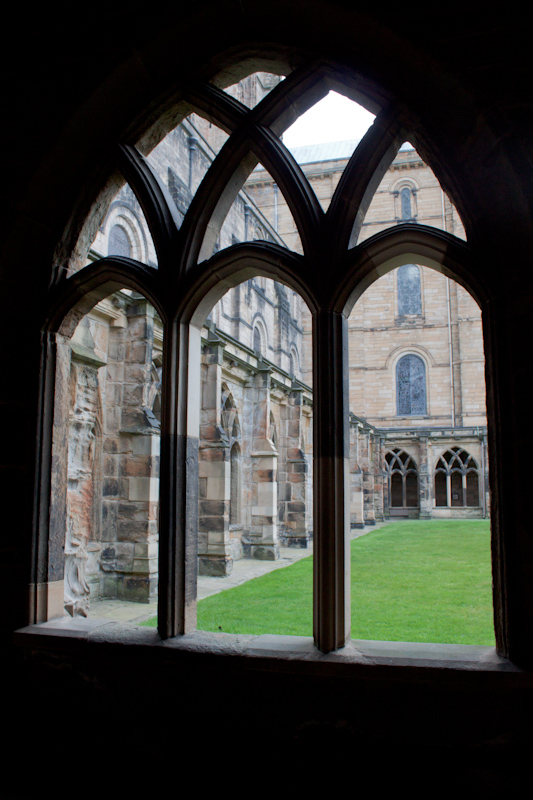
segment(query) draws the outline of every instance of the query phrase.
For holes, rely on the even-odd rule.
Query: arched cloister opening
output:
[[[93,287],[80,304],[68,300],[47,334],[50,348],[49,367],[55,374],[55,404],[53,408],[52,468],[53,497],[50,505],[49,542],[58,578],[56,614],[63,608],[72,617],[119,619],[118,606],[125,601],[149,605],[157,603],[159,563],[158,541],[160,422],[152,410],[161,384],[155,365],[163,360],[163,321],[143,292],[115,283],[100,283],[97,269],[85,270],[81,282]]]
[[[439,520],[447,516],[436,507],[435,492],[441,478],[434,479],[433,467],[445,441],[461,450],[460,443],[484,453],[486,471],[487,424],[485,400],[483,337],[480,311],[472,297],[449,277],[436,270],[435,265],[406,249],[404,264],[414,264],[418,274],[416,291],[420,293],[420,314],[399,315],[398,310],[405,288],[399,274],[400,257],[388,264],[394,268],[387,272],[386,264],[376,265],[376,279],[354,305],[348,321],[348,338],[350,350],[350,400],[352,417],[357,423],[351,425],[353,449],[357,456],[352,483],[360,482],[362,503],[352,513],[351,526],[389,520],[397,523],[390,530],[406,537],[411,529],[417,548],[426,536],[436,536],[438,523],[426,530],[426,520]],[[468,582],[481,607],[486,601],[489,560],[488,529],[481,552],[482,572],[477,573],[479,530],[473,527],[464,530],[460,547],[447,531],[442,546],[452,560],[470,538],[475,549],[461,556],[463,564],[472,558],[472,573]],[[484,516],[481,509],[466,508],[455,516],[467,519]],[[376,455],[383,460],[383,479],[371,467]],[[359,598],[361,576],[355,578],[354,595]],[[361,568],[365,575],[368,568],[361,548]],[[409,592],[404,590],[401,603],[409,604]],[[424,562],[431,571],[433,555]],[[357,576],[357,559],[354,554],[354,575]],[[388,575],[389,588],[394,582],[394,575]],[[435,582],[440,571],[435,560]],[[387,536],[385,527],[375,535]],[[403,571],[407,575],[409,565],[403,564]],[[413,586],[419,580],[412,574]],[[384,636],[393,636],[390,629]],[[416,539],[418,529],[422,538]],[[456,368],[460,361],[459,376]]]
[[[210,594],[209,580],[227,577],[229,585],[250,569],[242,562],[288,564],[301,554],[310,556],[313,535],[312,484],[308,453],[312,427],[312,390],[290,372],[291,343],[304,335],[300,325],[302,298],[297,294],[298,316],[294,314],[295,304],[284,303],[287,287],[264,276],[261,281],[251,278],[237,284],[221,297],[201,330],[201,367],[199,458],[199,502],[198,547],[200,592]],[[225,597],[224,601],[209,597],[198,605],[198,626],[204,630],[259,632],[263,630],[289,632],[297,629],[291,621],[293,597],[285,600],[283,591],[266,588],[242,604],[239,595]],[[303,612],[311,631],[311,606],[308,598],[300,597],[297,617]],[[268,330],[270,347],[258,346]],[[219,253],[230,264],[231,255]],[[306,569],[310,578],[312,564]]]
[[[195,187],[179,215],[171,190],[156,177],[156,161],[146,162],[132,146],[121,146],[120,165],[142,206],[157,250],[157,277],[154,265],[146,266],[167,319],[172,320],[171,351],[164,359],[161,387],[161,426],[181,443],[173,452],[173,438],[166,440],[162,454],[160,528],[167,548],[176,553],[176,562],[188,567],[183,582],[170,582],[174,561],[165,561],[162,572],[165,599],[158,625],[163,636],[194,628],[195,609],[192,565],[199,560],[201,573],[228,574],[236,551],[229,541],[230,518],[239,458],[242,495],[250,494],[250,511],[241,503],[242,553],[277,561],[280,543],[306,545],[310,538],[308,521],[310,504],[306,493],[309,451],[310,406],[318,412],[313,421],[314,476],[320,488],[312,508],[319,552],[315,565],[315,637],[322,650],[334,649],[349,636],[348,588],[345,569],[331,575],[331,559],[346,563],[349,525],[371,524],[383,516],[382,440],[374,422],[354,414],[354,432],[363,433],[354,446],[355,464],[361,476],[357,499],[346,492],[349,392],[345,383],[347,350],[338,344],[346,337],[344,316],[351,302],[372,284],[378,274],[407,265],[456,273],[464,283],[469,276],[460,261],[468,249],[448,234],[431,232],[416,224],[398,225],[349,250],[357,219],[363,220],[369,194],[378,178],[365,171],[348,203],[346,185],[372,144],[383,148],[382,159],[389,159],[402,131],[394,129],[384,145],[380,125],[370,128],[350,158],[325,214],[304,176],[275,135],[284,128],[282,105],[296,78],[290,75],[254,108],[254,118],[210,87],[194,88],[194,108],[214,103],[229,135],[225,145],[192,183]],[[264,162],[288,204],[303,247],[298,255],[274,237],[241,244],[232,237],[222,247],[221,230],[232,222],[228,214],[258,160]],[[431,372],[437,359],[423,361],[421,343],[407,343],[401,352],[397,348],[388,361],[409,366],[407,383],[394,373],[389,387],[409,399],[409,408],[401,408],[405,430],[415,416],[430,417],[438,403],[427,389],[422,406],[416,364],[424,363]],[[235,406],[226,405],[226,412],[239,408],[239,445],[234,448],[234,428],[224,430],[220,382],[224,376]],[[293,377],[295,336],[301,336],[303,380],[312,373],[312,399],[306,398],[311,386]],[[306,313],[294,314],[295,302],[285,290],[286,284],[309,304]],[[327,270],[317,268],[325,241],[330,243],[331,263]],[[394,317],[422,317],[418,312],[397,314],[398,299],[390,304]],[[404,320],[395,320],[399,341],[407,341]],[[244,392],[252,387],[252,411],[245,413]],[[291,408],[281,410],[284,392],[294,395]],[[419,508],[428,509],[426,477]],[[245,426],[251,422],[252,434],[247,451]],[[268,119],[271,135],[266,136],[260,122]],[[269,342],[268,349],[257,346],[260,336]],[[124,257],[124,270],[133,269],[130,258]],[[423,458],[414,457],[422,475]],[[273,427],[268,404],[275,406]],[[249,472],[251,489],[243,488]],[[411,499],[411,478],[405,484]],[[218,482],[215,497],[209,487]],[[213,308],[229,290],[218,309]],[[276,289],[269,295],[270,280]]]
[[[480,506],[479,471],[477,462],[467,451],[459,447],[454,447],[445,452],[439,457],[435,470],[435,503],[436,507],[459,508],[476,508]]]
[[[394,448],[385,454],[385,461],[388,479],[388,501],[389,513],[397,512],[401,509],[419,509],[418,472],[415,460],[404,451],[398,448]]]

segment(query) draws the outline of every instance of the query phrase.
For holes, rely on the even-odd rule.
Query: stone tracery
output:
[[[355,205],[352,198],[348,204],[342,179],[325,216],[300,168],[292,162],[283,146],[261,121],[261,113],[271,115],[290,85],[276,88],[268,105],[258,106],[244,138],[238,132],[245,116],[215,92],[217,107],[225,112],[234,135],[206,173],[179,227],[176,221],[171,198],[136,151],[130,147],[122,147],[122,169],[136,193],[150,227],[157,252],[159,275],[149,277],[168,321],[177,315],[198,330],[199,317],[221,295],[215,276],[225,274],[225,281],[236,283],[255,268],[273,277],[280,275],[292,286],[300,290],[308,301],[315,320],[315,357],[331,371],[331,389],[340,382],[336,362],[330,358],[330,342],[338,336],[339,316],[350,304],[349,294],[335,295],[335,284],[340,267],[333,258],[328,292],[324,292],[324,275],[315,281],[317,255],[322,252],[323,242],[328,241],[333,255],[353,241]],[[268,481],[252,481],[252,501],[263,512],[252,516],[248,540],[251,553],[261,557],[276,557],[280,532],[279,519],[283,514],[283,535],[305,542],[308,535],[305,518],[310,504],[304,476],[309,466],[304,444],[305,388],[292,387],[289,402],[280,405],[280,413],[286,427],[286,464],[300,480],[286,481],[290,489],[287,497],[279,495],[280,458],[284,458],[280,444],[274,441],[271,422],[272,386],[272,365],[258,363],[251,387],[252,476],[270,476]],[[257,152],[279,185],[298,227],[304,258],[285,252],[274,242],[257,241],[246,245],[232,244],[231,254],[218,246],[220,232],[228,209],[256,160]],[[226,435],[206,447],[206,435],[200,445],[200,568],[212,568],[217,561],[223,572],[227,570],[232,556],[227,548],[226,525],[233,488],[216,498],[201,494],[213,476],[213,459],[221,462],[218,468],[225,474],[232,457]],[[332,447],[334,452],[342,452],[344,435],[327,442],[320,437],[333,415],[339,416],[336,398],[317,386],[319,398],[314,468]],[[361,496],[377,500],[370,514],[367,508],[354,524],[375,519],[380,506],[380,480],[372,466],[362,476]],[[206,373],[215,370],[217,387],[224,362],[224,344],[216,331],[208,329]],[[371,186],[374,178],[365,167],[358,147],[347,168],[348,175],[360,170],[353,196]],[[426,237],[428,247],[438,248],[439,239],[410,225],[411,231],[396,229],[396,239],[411,244],[413,238]],[[342,546],[340,520],[321,518],[322,535],[330,538],[336,548]],[[364,278],[357,260],[365,247],[352,250],[351,278],[344,282],[344,292]],[[217,408],[203,402],[200,429],[216,431]],[[142,384],[143,409],[153,406],[153,382],[147,378]],[[362,425],[367,440],[359,452],[368,451],[368,465],[374,460],[373,430]],[[178,383],[178,407],[194,401],[189,397],[189,386]],[[212,90],[195,90],[199,107],[214,95]],[[181,493],[194,494],[188,474],[181,477]],[[364,139],[379,150],[383,143],[373,130]],[[119,268],[126,274],[134,275],[133,267],[125,258]],[[447,241],[449,254],[456,250],[460,261],[461,245],[451,241]],[[167,426],[175,410],[168,407],[161,424]],[[315,507],[326,509],[323,486]],[[421,464],[421,491],[429,485]],[[161,391],[168,396],[168,385],[176,379],[168,376]],[[163,540],[175,533],[161,528]],[[290,366],[290,351],[285,348],[286,367]],[[166,490],[161,494],[163,506],[169,502]],[[162,631],[171,623],[162,616]],[[163,522],[169,519],[164,507],[161,514]],[[340,416],[348,420],[346,405]],[[289,308],[288,302],[280,301],[280,308]],[[209,257],[207,270],[200,262]],[[334,470],[342,469],[334,458]],[[325,346],[324,359],[318,355]],[[333,315],[327,304],[333,302]],[[142,279],[136,285],[142,291]]]

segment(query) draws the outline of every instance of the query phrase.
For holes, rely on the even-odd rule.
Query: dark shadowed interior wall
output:
[[[182,5],[164,3],[140,14],[94,3],[81,23],[52,7],[29,18],[18,8],[4,49],[4,100],[1,256],[4,427],[1,467],[4,516],[0,556],[5,728],[9,741],[2,772],[5,797],[29,797],[41,792],[107,792],[144,785],[157,795],[192,769],[199,780],[207,770],[226,784],[242,768],[259,780],[293,757],[330,777],[359,763],[358,785],[396,784],[400,774],[410,782],[506,791],[527,763],[531,735],[533,646],[533,544],[530,502],[530,455],[525,443],[531,421],[532,362],[530,358],[533,248],[531,165],[531,69],[528,33],[509,9],[442,9],[431,6],[412,14],[397,6],[388,17],[344,2],[231,2]],[[320,625],[315,635],[326,655],[308,642],[241,642],[192,634],[161,639],[155,631],[118,627],[104,631],[38,625],[53,598],[43,589],[63,580],[64,542],[48,534],[56,526],[53,474],[59,463],[42,464],[52,437],[55,376],[44,370],[62,343],[46,334],[71,335],[84,308],[123,287],[124,269],[110,270],[105,285],[72,281],[68,305],[62,292],[68,271],[97,235],[107,201],[118,186],[117,165],[133,145],[150,152],[186,103],[199,103],[199,85],[214,78],[225,87],[256,70],[297,74],[308,88],[308,71],[320,67],[332,88],[339,82],[375,112],[384,107],[382,152],[367,155],[378,186],[390,150],[400,144],[388,131],[406,131],[460,214],[469,246],[458,246],[443,234],[438,249],[427,250],[424,230],[412,236],[411,247],[471,291],[481,308],[485,346],[497,651],[418,650],[393,644],[373,650],[370,645],[326,646],[324,636],[342,626],[337,553],[320,551],[315,597]],[[339,440],[332,421],[335,399],[324,377],[312,383],[322,438],[316,439],[314,481],[323,487],[314,526],[339,525],[340,507],[324,502],[330,480],[333,500],[340,495],[338,451],[327,453]],[[316,318],[316,352],[343,352],[340,318],[378,275],[384,260],[380,235],[367,241],[356,266],[360,280],[349,297],[340,291],[328,313]],[[191,582],[189,553],[178,536],[159,557],[168,596],[181,597],[184,626],[195,600],[180,591]],[[171,428],[161,450],[177,477],[190,454]],[[187,494],[168,506],[167,529],[188,529]],[[327,253],[319,253],[308,278],[316,293],[329,281]],[[351,201],[363,209],[370,200],[356,174]],[[175,604],[160,610],[170,629],[177,630]],[[143,283],[149,301],[156,295],[147,272]],[[302,111],[296,90],[287,117]],[[218,119],[215,94],[203,110]],[[171,334],[162,352],[176,347]],[[330,373],[339,381],[337,358]],[[351,230],[338,233],[348,243]]]

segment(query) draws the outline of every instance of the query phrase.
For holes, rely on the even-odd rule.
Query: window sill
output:
[[[296,670],[298,664],[311,664],[330,665],[333,671],[348,669],[356,674],[369,668],[410,668],[475,672],[523,673],[524,670],[497,655],[494,647],[485,646],[352,640],[342,649],[326,654],[316,648],[311,637],[267,635],[239,635],[198,631],[163,641],[154,629],[136,625],[80,618],[61,617],[41,624],[30,625],[15,632],[15,645],[27,650],[51,649],[56,651],[105,647],[128,647],[130,656],[152,650],[156,659],[156,652],[164,654],[165,660],[174,652],[177,660],[181,652],[240,658],[287,662]]]

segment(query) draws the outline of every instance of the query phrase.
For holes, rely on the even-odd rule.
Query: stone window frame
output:
[[[385,454],[385,467],[388,479],[389,507],[394,508],[418,508],[420,505],[419,490],[419,477],[418,468],[414,459],[408,452],[400,448],[393,448]],[[393,505],[392,500],[392,485],[393,475],[397,475],[401,476],[402,492],[402,505]],[[407,484],[411,475],[416,476],[416,493],[418,501],[415,505],[407,505]]]
[[[480,506],[480,474],[479,467],[475,459],[464,447],[449,447],[438,457],[434,472],[435,496],[435,507],[442,508],[476,508]],[[437,475],[444,475],[447,504],[437,504]],[[468,477],[475,474],[477,485],[477,503],[468,503]],[[453,503],[454,488],[452,484],[454,475],[460,477],[461,483],[461,503]]]
[[[108,255],[108,248],[109,236],[113,227],[117,225],[124,229],[130,241],[131,249],[130,258],[147,264],[150,256],[149,250],[149,246],[142,226],[134,210],[121,200],[116,200],[111,206],[104,222],[103,229],[106,243],[105,248],[106,255]]]
[[[300,357],[298,349],[296,345],[292,344],[289,351],[289,374],[296,379],[300,379],[301,373]],[[290,371],[292,364],[292,374]]]
[[[412,324],[414,320],[423,319],[424,315],[423,277],[422,269],[416,264],[404,263],[396,271],[395,277],[396,289],[397,311],[396,322],[406,321]],[[402,288],[400,282],[400,271],[408,267],[415,267],[418,271],[418,287],[420,311],[407,313],[401,311],[401,294]]]
[[[256,314],[253,319],[252,324],[252,348],[254,352],[258,352],[262,358],[268,358],[269,343],[267,331],[267,327],[262,316],[260,314]],[[256,349],[256,330],[260,341],[260,348]]]
[[[429,416],[428,371],[428,365],[426,359],[418,352],[410,349],[401,353],[395,362],[394,369],[394,380],[396,403],[396,416],[401,417],[425,417]],[[400,395],[400,387],[399,376],[400,366],[404,360],[411,357],[416,358],[422,365],[423,371],[424,406],[423,410],[409,411],[401,410],[400,405],[401,398]],[[410,397],[412,393],[412,383],[410,382],[411,389]]]
[[[108,238],[108,250],[107,255],[118,255],[122,256],[131,257],[133,246],[129,235],[124,225],[119,222],[115,222],[109,231]],[[114,236],[114,231],[117,229],[122,232],[125,238],[125,244],[127,244],[127,253],[122,252],[116,253],[110,252],[111,248],[112,239]]]
[[[119,257],[104,258],[59,281],[50,302],[43,338],[43,392],[52,391],[59,362],[57,355],[82,313],[119,286],[142,292],[156,308],[166,328],[165,366],[162,383],[162,432],[160,501],[160,582],[158,630],[163,639],[194,631],[196,619],[195,587],[195,522],[197,511],[198,394],[196,365],[200,363],[201,326],[212,307],[228,289],[258,274],[286,283],[301,295],[312,313],[315,410],[313,430],[315,511],[314,582],[314,642],[324,653],[344,647],[351,633],[348,576],[349,491],[346,476],[349,436],[347,320],[355,301],[373,281],[398,266],[398,257],[415,258],[418,264],[436,268],[465,285],[482,306],[487,297],[481,273],[468,245],[447,232],[411,223],[400,224],[356,245],[367,205],[380,182],[381,170],[376,166],[389,163],[409,133],[401,117],[390,113],[386,103],[356,149],[340,179],[328,211],[324,213],[307,179],[277,136],[288,126],[287,97],[292,107],[290,121],[305,110],[308,96],[324,96],[332,85],[359,102],[365,97],[343,82],[343,75],[320,63],[311,70],[308,66],[293,70],[251,113],[212,84],[198,82],[182,88],[180,96],[197,113],[213,116],[231,135],[195,194],[181,226],[176,222],[172,199],[135,146],[119,143],[117,166],[139,198],[155,241],[159,268]],[[259,159],[266,166],[283,193],[298,228],[304,254],[299,255],[270,242],[249,242],[233,245],[211,256],[228,208]],[[54,476],[50,468],[55,445],[53,435],[55,409],[43,406],[38,510],[39,570],[49,578],[40,584],[34,608],[34,621],[46,620],[51,596],[63,568],[58,549],[63,532],[54,525]],[[496,629],[500,652],[505,649],[502,627]],[[328,269],[317,268],[326,252]]]
[[[401,179],[400,181],[396,182],[391,190],[393,196],[394,206],[394,217],[398,224],[404,223],[412,223],[416,222],[418,215],[418,205],[417,194],[420,187],[412,180]],[[402,193],[407,190],[409,191],[410,210],[412,214],[408,217],[404,217],[403,206]]]

